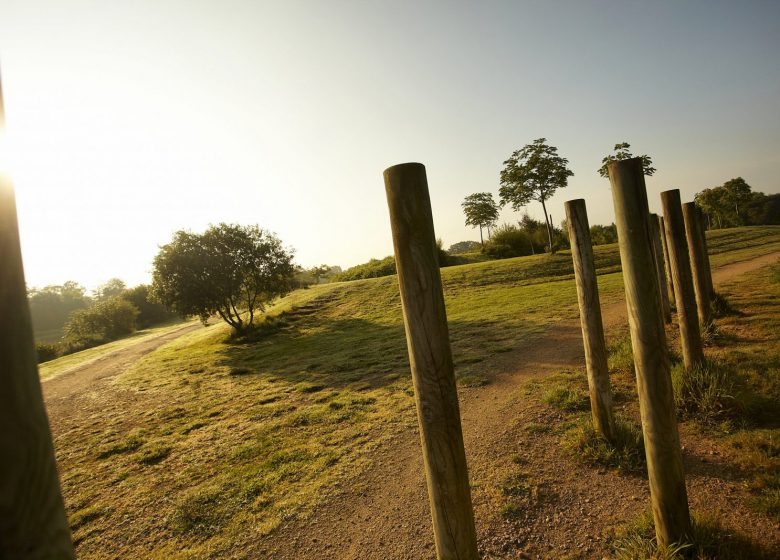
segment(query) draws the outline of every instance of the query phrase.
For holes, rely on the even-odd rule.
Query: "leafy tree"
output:
[[[42,332],[60,330],[67,321],[69,316],[73,311],[88,307],[91,303],[90,298],[86,296],[86,289],[74,281],[68,281],[61,285],[51,285],[40,288],[31,288],[28,292],[28,296],[31,314],[37,338]]]
[[[139,328],[146,328],[169,321],[175,318],[175,314],[170,312],[160,303],[154,300],[151,295],[151,285],[142,284],[126,290],[121,295],[122,299],[128,301],[138,309],[139,313],[137,319],[137,324]]]
[[[71,316],[64,328],[65,339],[71,344],[75,344],[82,348],[104,343],[135,332],[138,309],[129,302],[117,296],[99,301],[89,308],[75,311]]]
[[[761,200],[763,193],[753,192],[751,187],[741,176],[725,182],[722,186],[702,190],[694,195],[694,201],[708,217],[709,226],[718,228],[763,223],[763,221],[757,222],[749,218],[756,216],[755,207],[756,201]],[[746,212],[749,207],[750,211]]]
[[[502,205],[511,204],[515,211],[529,204],[532,199],[541,203],[544,211],[550,253],[554,252],[553,235],[553,227],[546,209],[546,201],[559,189],[567,186],[569,177],[573,175],[568,166],[568,160],[559,155],[556,147],[548,145],[545,138],[540,138],[516,151],[504,163],[505,168],[501,171],[499,192]]]
[[[466,217],[466,225],[480,228],[480,241],[484,248],[484,242],[482,232],[483,227],[487,228],[490,236],[489,230],[497,222],[499,215],[499,206],[495,201],[492,194],[488,192],[472,194],[466,197],[462,205],[463,210]]]
[[[743,225],[744,222],[740,214],[740,207],[748,203],[752,197],[752,189],[741,176],[725,182],[722,187],[725,192],[724,198],[729,204],[733,205],[736,216],[736,225]]]
[[[652,165],[652,159],[649,155],[633,156],[629,150],[630,144],[626,142],[623,142],[615,145],[614,150],[615,153],[608,155],[602,159],[602,165],[598,171],[599,175],[608,179],[608,164],[614,161],[619,161],[636,157],[641,158],[642,162],[644,175],[651,176],[655,173],[656,169]]]
[[[596,224],[590,227],[590,233],[593,246],[594,245],[599,245],[615,243],[618,241],[616,227],[614,223],[607,226]]]
[[[315,279],[315,283],[319,285],[319,279],[325,276],[330,272],[331,268],[329,265],[323,264],[322,265],[313,267],[308,270],[309,275]]]
[[[295,271],[291,250],[286,250],[276,236],[256,226],[244,226],[223,223],[216,226],[210,226],[203,235],[180,230],[176,232],[172,241],[162,247],[154,262],[152,290],[155,298],[170,309],[182,315],[195,315],[203,318],[215,313],[240,333],[252,326],[256,311],[263,311],[272,300],[289,292]],[[247,321],[241,316],[244,312],[248,315]]]
[[[479,250],[482,246],[481,244],[474,241],[461,241],[451,245],[447,250],[447,252],[454,255],[473,252]]]
[[[97,287],[93,292],[94,297],[98,300],[110,298],[122,295],[127,288],[126,282],[118,278],[111,278],[105,283]]]

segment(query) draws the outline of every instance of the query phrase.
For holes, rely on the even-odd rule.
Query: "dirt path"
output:
[[[525,426],[534,423],[543,427],[556,414],[522,396],[522,387],[530,380],[568,368],[580,367],[584,360],[579,323],[554,325],[542,336],[524,342],[519,348],[505,356],[485,387],[460,391],[462,421],[482,558],[600,558],[607,553],[604,531],[624,522],[646,508],[648,496],[647,481],[640,477],[619,477],[603,470],[584,469],[562,457],[559,445],[540,444],[539,438],[529,434]],[[260,550],[261,557],[278,559],[417,560],[435,557],[421,454],[416,430],[410,430],[378,449],[374,466],[360,480],[306,518],[291,522],[266,538]],[[503,520],[495,509],[495,492],[500,474],[512,468],[514,463],[526,465],[538,488],[548,488],[555,498],[526,511],[524,517],[513,524]],[[706,461],[687,452],[686,463],[691,506],[705,506],[709,495],[724,494],[730,506],[722,514],[733,519],[738,527],[740,516],[747,514],[736,504],[736,484],[726,487],[706,472]],[[727,265],[713,270],[713,282],[719,284],[778,260],[780,253],[776,253]],[[610,331],[625,324],[625,304],[621,302],[603,308],[605,328]],[[772,525],[756,529],[772,534]],[[705,455],[708,449],[697,449]]]
[[[134,345],[117,350],[79,367],[75,367],[42,382],[42,386],[48,414],[53,428],[59,427],[68,420],[84,414],[83,407],[91,403],[98,407],[105,407],[104,395],[108,382],[143,357],[163,345],[185,334],[202,327],[199,323],[185,325],[175,330],[144,338]],[[98,396],[103,403],[98,402]],[[61,431],[54,429],[55,433]],[[117,391],[112,388],[111,392]]]

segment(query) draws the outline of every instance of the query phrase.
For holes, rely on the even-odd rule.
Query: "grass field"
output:
[[[70,519],[81,557],[218,558],[238,557],[250,541],[305,513],[371,464],[371,450],[416,422],[396,277],[383,278],[317,286],[295,292],[274,306],[252,340],[232,340],[225,325],[215,325],[184,336],[146,356],[116,381],[116,390],[134,394],[110,421],[95,417],[89,423],[57,436],[56,444]],[[554,256],[542,255],[452,267],[442,270],[456,373],[462,386],[485,384],[499,360],[522,340],[543,334],[551,324],[578,318],[570,255],[564,252]],[[714,265],[780,250],[780,226],[719,231],[709,236]],[[597,247],[596,256],[603,304],[620,300],[622,288],[617,245]],[[78,353],[67,364],[54,362],[41,375],[75,365]]]

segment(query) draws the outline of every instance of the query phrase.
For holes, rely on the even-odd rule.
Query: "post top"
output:
[[[387,175],[389,173],[399,173],[408,172],[414,169],[420,169],[425,170],[425,166],[421,163],[415,162],[408,162],[394,165],[389,167],[384,170],[384,175]]]

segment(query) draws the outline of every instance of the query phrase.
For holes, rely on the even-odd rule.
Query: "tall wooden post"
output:
[[[671,323],[671,310],[667,290],[667,283],[665,271],[665,267],[658,215],[651,214],[649,222],[652,237],[654,258],[659,286],[659,293],[661,301],[661,310],[665,323]]]
[[[704,362],[704,358],[690,263],[679,190],[675,189],[661,193],[674,287],[683,358],[685,367],[689,369]]]
[[[413,380],[438,560],[474,560],[478,558],[475,529],[452,358],[425,167],[418,163],[407,163],[388,168],[383,174],[389,209],[407,341]]]
[[[659,215],[658,220],[663,251],[665,272],[667,287],[668,301],[670,302],[670,306],[675,304],[675,298],[669,254],[666,232],[664,225],[664,217]]]
[[[700,325],[707,326],[712,322],[711,292],[710,283],[707,279],[707,267],[704,254],[704,242],[702,238],[702,230],[700,225],[697,207],[693,202],[683,203],[683,214],[692,272],[692,277]]]
[[[612,188],[626,296],[648,470],[652,507],[658,543],[663,546],[687,541],[691,534],[691,527],[671,379],[670,364],[663,321],[659,312],[660,296],[655,268],[646,190],[641,157],[609,163],[608,170]]]
[[[707,228],[705,223],[704,214],[700,207],[696,206],[699,224],[701,229],[702,251],[705,270],[705,280],[707,281],[709,290],[710,301],[714,301],[715,293],[708,250],[706,235]]]
[[[580,314],[592,415],[594,429],[609,441],[614,442],[615,438],[611,388],[609,378],[606,346],[605,342],[596,273],[585,202],[582,198],[565,202],[567,222],[573,261]]]
[[[36,353],[21,256],[14,192],[7,169],[0,169],[0,366],[0,508],[0,558],[47,558],[68,559],[74,556],[59,483],[52,440],[38,376]],[[4,112],[0,85],[0,135],[4,134]]]

